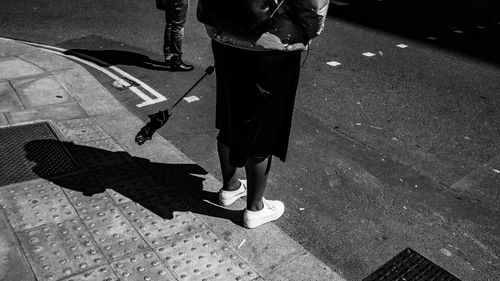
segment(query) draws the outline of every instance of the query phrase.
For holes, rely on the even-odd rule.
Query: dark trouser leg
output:
[[[182,42],[184,35],[184,27],[186,23],[187,17],[188,4],[188,0],[167,0],[167,6],[165,10],[165,19],[166,21],[164,37],[164,54],[172,54],[180,56],[182,55]]]

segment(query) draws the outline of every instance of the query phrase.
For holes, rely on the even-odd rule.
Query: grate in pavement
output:
[[[389,281],[393,280],[417,281],[426,281],[430,280],[437,281],[460,281],[460,280],[448,272],[427,259],[410,248],[406,248],[388,262],[364,279],[362,281]]]
[[[0,186],[26,181],[38,178],[48,178],[65,174],[78,170],[79,167],[48,123],[43,122],[39,123],[1,128],[0,129],[0,163]]]

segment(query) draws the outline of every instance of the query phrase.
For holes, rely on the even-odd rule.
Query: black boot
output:
[[[172,56],[169,61],[170,63],[169,65],[171,70],[176,71],[190,71],[194,69],[194,66],[192,65],[187,64],[183,62],[180,55],[172,55]]]
[[[166,66],[170,67],[172,66],[172,62],[175,55],[174,55],[170,53],[166,54],[164,54],[165,64]]]

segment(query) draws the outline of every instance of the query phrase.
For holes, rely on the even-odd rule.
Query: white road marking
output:
[[[334,61],[327,62],[328,65],[333,66],[338,66],[342,64],[340,63],[335,61]]]
[[[188,96],[190,97],[186,97],[183,99],[189,103],[196,101],[197,101],[201,100],[197,97],[195,96]]]
[[[397,47],[402,48],[406,48],[409,46],[404,44],[403,44],[400,44],[396,45]]]
[[[434,41],[437,40],[437,37],[429,36],[427,37],[426,38],[426,39]]]
[[[63,56],[76,61],[80,62],[89,66],[107,75],[116,81],[118,81],[126,87],[144,101],[136,105],[138,107],[142,107],[158,103],[167,100],[167,98],[159,93],[143,82],[126,72],[113,65],[110,65],[109,68],[136,83],[156,98],[152,98],[141,91],[141,90],[134,86],[131,86],[130,84],[107,69],[89,61],[83,59],[76,56],[65,54],[68,50],[62,48],[19,40],[14,40],[16,41],[36,47],[40,47],[40,49]],[[95,61],[102,62],[98,59],[93,57],[87,56]],[[109,63],[101,62],[106,65],[109,65]]]
[[[461,30],[455,30],[452,32],[459,34],[463,34],[463,31]]]
[[[375,56],[375,54],[370,52],[366,52],[362,54],[363,56],[370,57]]]

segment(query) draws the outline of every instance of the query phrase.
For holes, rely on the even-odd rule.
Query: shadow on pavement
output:
[[[402,36],[423,41],[431,45],[444,48],[478,58],[491,63],[500,64],[500,56],[498,52],[500,45],[500,1],[484,0],[475,1],[455,0],[434,1],[428,0],[421,1],[393,0],[336,0],[330,2],[329,15],[335,18]]]
[[[128,65],[140,67],[142,68],[160,71],[170,71],[170,68],[166,66],[164,62],[151,59],[150,57],[137,53],[129,51],[119,50],[95,50],[75,49],[71,49],[64,52],[64,54],[73,56],[90,61],[99,65],[103,67],[107,67],[115,65]]]
[[[81,193],[86,197],[107,192],[117,204],[133,201],[164,219],[172,219],[175,212],[190,212],[229,220],[241,226],[242,210],[231,210],[218,206],[218,193],[203,190],[204,175],[208,174],[201,166],[194,164],[168,164],[151,162],[147,159],[132,156],[124,151],[113,151],[76,144],[72,142],[62,142],[70,152],[86,169],[81,173],[46,179],[66,189]],[[45,169],[52,164],[40,151],[40,147],[49,147],[60,145],[60,141],[52,140],[36,140],[25,144],[26,158],[36,163],[32,170],[36,173]]]

